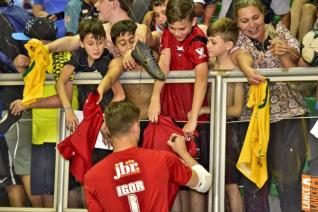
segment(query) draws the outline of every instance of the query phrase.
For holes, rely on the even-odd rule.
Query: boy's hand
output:
[[[123,59],[123,64],[125,69],[133,70],[135,68],[137,64],[133,57],[131,55],[132,49],[129,50],[124,54]]]
[[[96,103],[97,104],[98,104],[102,101],[103,97],[103,92],[100,88],[99,86],[97,89],[97,91],[99,94],[99,98]]]
[[[66,120],[67,129],[68,129],[73,132],[75,130],[79,123],[78,119],[71,108],[69,108],[65,110],[65,114]]]
[[[187,150],[185,142],[185,137],[183,136],[181,136],[177,134],[173,133],[170,137],[168,141],[167,140],[167,144],[171,147],[171,149],[179,155],[184,153],[188,151]]]
[[[194,134],[194,132],[197,126],[197,120],[194,118],[190,118],[188,122],[185,125],[182,130],[185,135],[186,138],[192,137]]]
[[[148,117],[150,121],[150,122],[155,123],[159,122],[158,121],[158,116],[159,116],[161,111],[160,110],[161,106],[160,103],[160,99],[151,99],[151,100],[148,111]]]
[[[29,109],[29,107],[27,106],[22,105],[22,100],[20,99],[18,99],[14,101],[10,104],[10,107],[12,114],[16,116],[21,114],[21,112],[22,112]]]
[[[140,42],[146,43],[147,39],[147,36],[150,30],[147,25],[143,24],[138,24],[137,28],[135,32],[135,43],[136,45],[137,41],[142,41]]]

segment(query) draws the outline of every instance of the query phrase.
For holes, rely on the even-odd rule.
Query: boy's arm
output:
[[[234,86],[234,91],[233,96],[234,102],[233,100],[233,105],[228,106],[227,109],[227,116],[238,117],[242,113],[244,101],[244,84],[242,83],[235,83]]]
[[[112,59],[108,67],[108,70],[106,74],[102,80],[101,81],[97,89],[100,95],[100,99],[96,102],[99,103],[100,103],[103,97],[103,95],[106,91],[110,89],[119,78],[122,73],[123,73],[124,69],[121,56],[116,58]]]
[[[48,15],[48,14],[45,10],[44,12],[44,8],[42,4],[38,3],[34,3],[32,7],[32,11],[35,17],[47,17]]]
[[[206,93],[208,74],[208,66],[207,62],[205,62],[198,64],[195,68],[195,76],[194,91],[192,105],[190,116],[187,123],[186,124],[183,128],[183,132],[184,132],[186,136],[192,136],[194,132],[197,125],[197,121],[202,104]]]
[[[260,82],[264,82],[264,77],[256,72],[256,71],[253,67],[253,59],[250,54],[242,50],[238,49],[231,54],[231,58],[233,62],[237,65],[244,74],[250,84],[259,84]]]
[[[68,36],[60,38],[48,44],[47,45],[48,48],[50,53],[54,52],[58,52],[67,51],[71,52],[80,47],[80,39],[79,35],[76,35],[72,36]]]
[[[151,99],[151,100],[148,111],[148,117],[151,122],[156,122],[158,121],[158,117],[160,113],[160,107],[161,109],[160,101],[160,97],[161,91],[164,85],[164,82],[157,80],[155,80],[152,94]],[[171,52],[170,48],[166,48],[161,51],[161,54],[159,58],[159,63],[158,61],[159,66],[165,75],[166,76],[167,76],[170,69]]]
[[[71,102],[68,97],[66,90],[66,85],[69,80],[70,80],[71,76],[74,72],[75,68],[73,65],[68,64],[64,65],[64,66],[59,78],[56,84],[56,88],[58,95],[60,99],[65,112],[66,120],[66,124],[68,128],[74,129],[78,126],[79,122],[73,111],[71,106]]]
[[[118,79],[112,87],[112,90],[114,95],[112,101],[112,102],[121,101],[125,99],[126,98],[123,87],[121,86],[123,85],[121,85],[119,80]]]
[[[149,47],[153,49],[157,48],[158,40],[159,39],[153,38],[152,33],[150,29],[147,25],[143,24],[137,24],[137,28],[135,32],[135,42],[136,44],[138,40],[147,44],[148,44]]]
[[[144,24],[148,26],[150,28],[152,20],[153,20],[153,11],[148,11],[145,15],[143,19],[142,24]]]

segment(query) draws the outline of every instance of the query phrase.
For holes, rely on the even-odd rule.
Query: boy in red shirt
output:
[[[207,40],[204,34],[197,25],[197,20],[195,17],[194,4],[192,0],[170,0],[167,4],[166,11],[168,27],[164,29],[161,41],[161,49],[159,61],[159,65],[163,72],[167,75],[170,70],[178,71],[187,70],[195,70],[195,80],[194,84],[188,83],[174,83],[164,84],[164,82],[156,81],[155,82],[148,112],[148,115],[151,122],[157,122],[159,114],[172,117],[176,121],[186,121],[183,127],[183,131],[186,137],[193,136],[197,127],[198,121],[208,121],[208,116],[199,116],[199,112],[202,106],[207,106],[206,92],[208,73],[208,57],[206,45]],[[191,192],[191,196],[201,202],[204,197]],[[204,211],[205,204],[191,204],[197,211],[201,211],[198,207],[198,205],[202,206],[202,211]],[[202,149],[209,150],[208,141]],[[207,131],[207,137],[209,133]]]

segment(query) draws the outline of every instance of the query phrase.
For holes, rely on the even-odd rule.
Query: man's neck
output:
[[[133,147],[137,147],[137,142],[136,137],[132,134],[128,134],[128,135],[117,137],[112,138],[112,145],[113,143],[114,152],[122,151]]]
[[[117,21],[126,20],[130,20],[130,18],[127,13],[128,12],[123,11],[125,10],[119,9],[121,10],[113,11],[115,12],[113,13],[117,15],[112,16],[109,21],[109,23],[113,24],[119,22]]]

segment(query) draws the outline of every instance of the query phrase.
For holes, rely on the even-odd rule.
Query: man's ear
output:
[[[112,3],[112,7],[115,8],[119,7],[120,9],[120,5],[119,0],[115,0],[111,1]]]
[[[139,122],[135,122],[132,127],[133,133],[137,136],[139,136],[140,131],[140,127]]]

